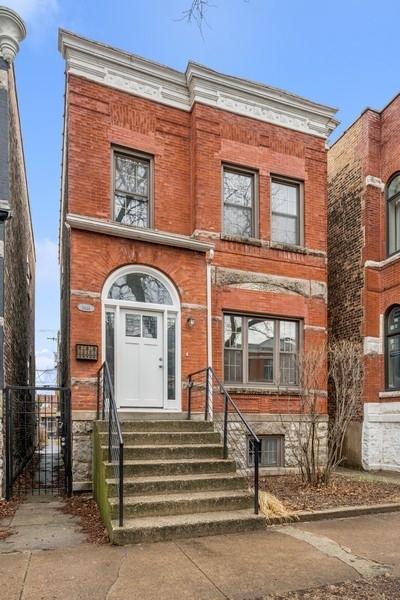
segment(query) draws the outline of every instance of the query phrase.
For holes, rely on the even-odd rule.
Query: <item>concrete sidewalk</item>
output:
[[[275,594],[378,575],[400,576],[400,546],[398,539],[400,528],[400,513],[388,514],[267,528],[263,531],[246,534],[237,534],[124,547],[98,546],[81,543],[75,537],[73,546],[56,547],[52,550],[39,550],[5,551],[3,543],[0,548],[0,597],[9,600],[102,600],[218,600],[222,599],[245,600],[268,598]]]

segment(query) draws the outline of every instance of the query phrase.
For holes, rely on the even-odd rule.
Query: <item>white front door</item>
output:
[[[133,310],[121,308],[120,312],[117,339],[117,368],[116,379],[117,403],[119,408],[162,408],[164,403],[164,352],[163,313],[154,311]]]

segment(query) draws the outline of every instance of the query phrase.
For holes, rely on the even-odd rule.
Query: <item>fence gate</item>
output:
[[[5,388],[4,400],[6,490],[6,498],[10,499],[13,495],[71,495],[72,488],[71,467],[71,422],[70,389],[50,386],[37,387],[31,386],[9,386]]]

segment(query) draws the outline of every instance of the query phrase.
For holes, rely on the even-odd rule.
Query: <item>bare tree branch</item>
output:
[[[332,408],[328,426],[326,428],[326,417],[320,406],[321,390],[325,390],[326,374],[325,354],[319,350],[308,351],[299,359],[298,370],[300,393],[298,414],[290,414],[287,418],[285,427],[292,439],[292,455],[303,481],[312,485],[327,484],[333,471],[343,459],[343,447],[345,435],[350,421],[354,418],[361,392],[362,380],[362,353],[359,344],[346,340],[331,342],[328,349],[328,378],[330,386],[330,397]],[[325,443],[321,444],[324,437]]]
[[[194,21],[202,34],[203,28],[204,23],[207,23],[206,16],[208,9],[213,6],[209,0],[192,0],[191,6],[187,10],[183,11],[183,15],[181,20],[185,20],[190,25]]]

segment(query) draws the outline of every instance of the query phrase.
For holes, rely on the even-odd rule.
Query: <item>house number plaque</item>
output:
[[[78,304],[77,309],[83,312],[93,312],[95,309],[93,305],[89,304],[85,304],[81,303],[82,304]]]

